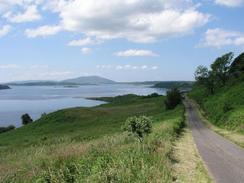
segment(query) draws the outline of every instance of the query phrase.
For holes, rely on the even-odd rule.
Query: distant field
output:
[[[179,106],[174,110],[170,111],[166,111],[164,107],[164,97],[160,96],[148,97],[140,97],[132,95],[122,97],[103,99],[111,103],[91,108],[76,108],[59,111],[48,115],[30,125],[0,135],[0,182],[172,182],[174,178],[172,174],[172,160],[170,155],[172,152],[172,144],[183,125],[183,106]],[[129,116],[133,116],[144,115],[151,116],[154,121],[153,128],[153,133],[146,138],[143,146],[136,140],[121,131],[121,126]]]

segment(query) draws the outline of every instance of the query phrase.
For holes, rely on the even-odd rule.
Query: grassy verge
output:
[[[164,97],[127,97],[93,108],[78,108],[59,111],[51,114],[32,124],[16,130],[0,135],[0,182],[13,182],[17,183],[28,182],[50,182],[54,183],[71,182],[173,182],[173,177],[172,168],[173,164],[171,155],[173,144],[183,126],[183,106],[179,106],[174,110],[166,111],[163,106]],[[124,122],[126,118],[134,115],[144,115],[151,116],[154,121],[153,128],[153,133],[146,137],[143,146],[135,139],[121,132],[121,126]]]
[[[174,173],[176,180],[175,182],[180,183],[184,182],[187,183],[211,183],[213,182],[209,176],[207,171],[201,158],[199,155],[198,151],[187,123],[186,122],[186,127],[177,141],[175,141],[174,146],[174,158],[177,163],[175,163],[173,167]]]
[[[200,118],[204,122],[206,126],[214,131],[219,134],[225,137],[233,142],[238,145],[244,148],[244,135],[241,133],[237,133],[239,132],[232,131],[222,128],[216,126],[207,119],[207,114],[205,112],[194,100],[190,99],[189,99],[191,102],[196,108]]]

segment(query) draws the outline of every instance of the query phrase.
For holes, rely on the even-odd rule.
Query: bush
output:
[[[181,103],[181,94],[179,90],[175,88],[176,89],[173,89],[167,92],[165,103],[166,109],[170,110],[175,108],[177,105]]]
[[[30,115],[26,113],[27,114],[23,114],[21,117],[23,126],[24,125],[27,125],[33,122],[33,120],[30,116]]]
[[[229,102],[225,102],[223,108],[223,112],[225,113],[230,111],[234,108],[232,106]]]
[[[161,96],[157,93],[153,93],[151,94],[150,94],[146,96],[142,97],[145,98],[153,98]]]
[[[131,134],[132,134],[141,142],[143,141],[144,137],[152,132],[152,122],[151,118],[144,116],[135,117],[137,116],[133,117],[129,117],[126,121],[124,126],[123,129]]]
[[[15,126],[11,125],[7,127],[0,127],[0,133],[8,132],[8,131],[16,129],[15,128]]]

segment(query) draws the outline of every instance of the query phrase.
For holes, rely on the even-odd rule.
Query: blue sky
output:
[[[204,0],[200,1],[182,0],[91,0],[55,0],[51,1],[43,0],[1,0],[0,5],[0,51],[1,55],[0,64],[0,82],[19,80],[60,80],[79,76],[98,75],[118,81],[172,80],[194,80],[194,71],[198,65],[209,65],[217,57],[227,52],[232,51],[237,55],[244,51],[244,7],[244,0]]]

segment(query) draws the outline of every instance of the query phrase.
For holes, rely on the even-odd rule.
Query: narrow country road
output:
[[[209,172],[213,179],[217,183],[244,183],[244,149],[234,144],[228,140],[206,128],[204,124],[202,123],[197,111],[194,107],[189,101],[185,101],[184,104],[186,108],[188,115],[188,119],[190,126],[192,130],[193,137],[196,144],[199,152],[208,169]]]

